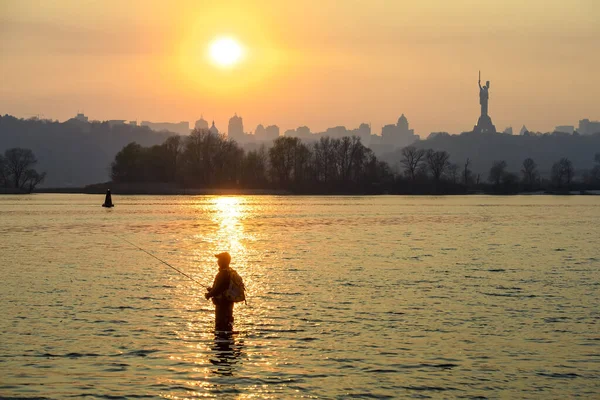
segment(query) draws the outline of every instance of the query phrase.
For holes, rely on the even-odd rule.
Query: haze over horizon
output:
[[[517,131],[523,124],[535,131],[550,131],[557,125],[576,125],[581,118],[599,119],[600,77],[596,71],[600,61],[600,3],[594,0],[460,1],[431,0],[413,3],[380,0],[335,2],[330,0],[294,2],[264,1],[178,1],[167,4],[159,1],[98,2],[90,1],[58,1],[43,3],[7,0],[0,3],[0,81],[0,113],[24,117],[41,114],[48,118],[66,120],[82,109],[93,119],[114,119],[194,122],[202,114],[207,121],[214,119],[221,130],[226,130],[227,120],[236,112],[244,118],[245,131],[253,131],[257,124],[278,124],[282,132],[306,124],[314,133],[339,124],[353,129],[363,122],[372,123],[373,133],[379,134],[382,125],[394,123],[403,112],[421,138],[436,130],[456,133],[473,129],[479,114],[477,72],[481,69],[483,81],[490,80],[490,114],[499,131],[510,125]],[[238,63],[229,67],[218,66],[206,57],[211,42],[222,37],[232,37],[243,47],[243,56]]]

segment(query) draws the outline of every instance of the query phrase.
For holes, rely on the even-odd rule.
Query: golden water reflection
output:
[[[260,398],[439,397],[568,398],[598,394],[598,318],[600,263],[597,248],[597,222],[600,218],[599,198],[592,196],[516,196],[507,198],[482,196],[422,197],[291,197],[143,196],[124,199],[108,214],[99,209],[97,195],[39,195],[23,200],[0,199],[3,240],[0,246],[0,268],[5,284],[0,285],[1,379],[0,390],[5,397],[65,398],[70,397]],[[248,305],[236,305],[233,344],[214,340],[214,305],[204,299],[204,283],[209,284],[216,272],[214,253],[225,250],[233,252],[233,264],[249,287]],[[203,283],[198,285],[128,244],[113,238],[118,233]]]
[[[229,252],[234,260],[243,260],[246,252],[244,244],[244,227],[243,222],[246,216],[247,206],[244,198],[240,197],[218,197],[213,199],[211,206],[212,209],[210,213],[213,220],[217,223],[219,227],[215,235],[214,243],[217,249],[221,249]]]
[[[182,288],[181,296],[177,296],[175,307],[182,310],[180,316],[186,320],[185,328],[176,332],[181,342],[185,344],[186,350],[170,358],[175,362],[196,365],[197,382],[185,382],[187,386],[210,392],[211,386],[211,376],[234,376],[242,365],[245,336],[244,326],[252,321],[252,316],[240,308],[247,308],[243,303],[236,305],[234,312],[235,325],[233,333],[215,333],[213,329],[214,325],[214,304],[204,299],[204,288]],[[248,261],[248,243],[256,239],[245,231],[245,221],[249,215],[256,212],[248,198],[240,196],[215,196],[213,197],[199,197],[192,205],[197,222],[192,228],[190,240],[193,259],[200,264],[192,267],[207,285],[211,284],[217,272],[217,266],[214,254],[226,251],[232,255],[232,265],[243,277],[248,288],[252,286],[252,273]]]

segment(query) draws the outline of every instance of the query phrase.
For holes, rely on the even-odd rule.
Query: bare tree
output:
[[[8,186],[9,181],[8,180],[8,175],[6,167],[6,163],[5,159],[1,154],[0,157],[0,187],[4,187]]]
[[[403,158],[400,160],[400,164],[404,166],[405,172],[410,178],[413,182],[414,181],[420,166],[421,166],[424,161],[425,153],[424,149],[418,149],[413,146],[409,146],[402,149],[401,153]]]
[[[569,186],[571,182],[574,175],[574,168],[572,163],[569,159],[564,157],[554,164],[553,165],[551,174],[553,183],[559,188],[563,187],[563,184]]]
[[[430,149],[426,154],[426,159],[427,165],[435,181],[435,182],[439,182],[441,177],[447,169],[449,164],[448,160],[450,156],[446,151],[434,151]]]
[[[468,167],[470,163],[470,159],[468,157],[467,159],[464,166],[463,177],[462,175],[463,180],[463,184],[467,187],[470,181],[471,170]]]
[[[273,145],[269,150],[269,158],[273,179],[284,187],[292,182],[299,183],[305,176],[306,169],[309,159],[310,153],[307,147],[303,144],[299,138],[295,137],[288,137],[284,136],[276,139]]]
[[[596,164],[592,169],[590,172],[590,176],[589,179],[591,183],[596,184],[600,183],[600,153],[596,153],[595,156],[594,161],[595,159]]]
[[[506,169],[507,165],[505,161],[494,161],[494,162],[490,170],[488,180],[495,185],[499,186],[503,178],[506,173]]]
[[[264,144],[257,150],[251,150],[244,156],[242,164],[242,182],[249,187],[264,187],[268,181],[267,177],[268,163],[268,154]]]
[[[537,166],[533,159],[527,157],[523,163],[521,172],[523,176],[523,182],[528,188],[532,188],[535,184],[539,175],[537,171]]]
[[[181,150],[183,149],[182,137],[177,135],[168,137],[165,141],[161,146],[164,152],[165,162],[167,170],[165,173],[170,181],[174,182],[176,178],[179,167]]]
[[[33,192],[36,186],[44,180],[46,176],[46,173],[39,174],[36,170],[30,169],[24,172],[25,177],[23,187],[26,188],[29,193]]]
[[[318,182],[327,183],[335,182],[337,178],[336,151],[337,142],[328,136],[319,138],[321,139],[313,144],[314,162],[314,167],[316,179]]]
[[[454,163],[449,163],[448,166],[447,171],[450,178],[453,183],[456,184],[458,179],[459,173],[459,165]]]
[[[6,174],[12,182],[11,182],[14,187],[20,189],[24,187],[26,178],[25,172],[35,165],[38,162],[33,153],[30,149],[18,148],[12,148],[5,151]]]

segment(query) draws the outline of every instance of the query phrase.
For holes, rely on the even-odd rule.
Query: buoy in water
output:
[[[110,208],[115,206],[114,205],[112,202],[111,194],[110,189],[107,189],[107,194],[106,192],[105,201],[103,205],[102,203],[102,207]]]

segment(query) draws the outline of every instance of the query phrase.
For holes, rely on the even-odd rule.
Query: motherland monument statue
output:
[[[496,129],[492,122],[491,118],[488,114],[488,109],[489,93],[490,81],[486,81],[485,85],[481,87],[481,75],[479,70],[479,80],[478,82],[480,91],[479,93],[481,109],[481,114],[478,120],[477,125],[474,126],[474,132],[481,133],[496,133]]]

